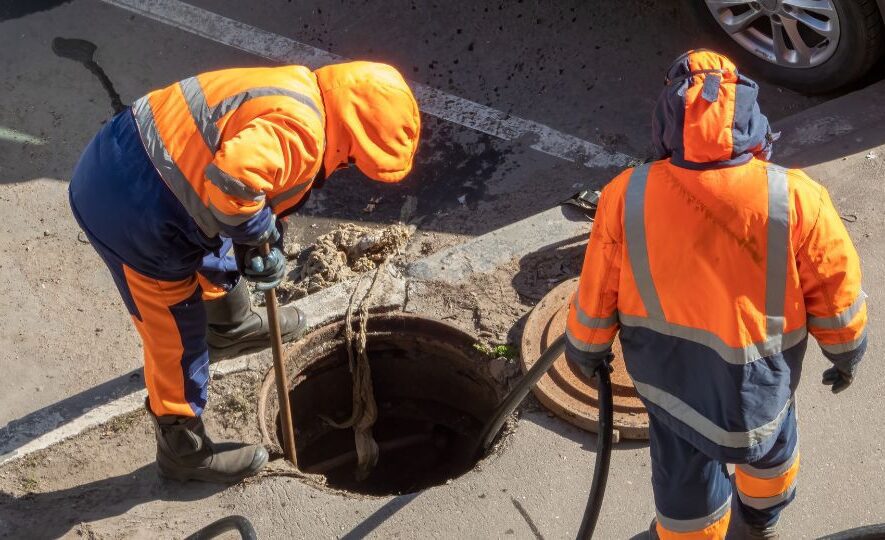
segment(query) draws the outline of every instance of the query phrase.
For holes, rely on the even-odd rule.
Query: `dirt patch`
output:
[[[291,279],[283,283],[277,290],[281,302],[287,302],[301,298],[364,272],[375,269],[381,262],[402,252],[412,236],[414,228],[401,224],[394,224],[381,229],[373,228],[347,223],[320,237],[312,244],[302,249],[294,258],[295,262],[293,270],[289,274]]]
[[[142,504],[160,501],[161,508],[178,506],[183,501],[202,500],[227,487],[219,485],[164,480],[158,477],[155,464],[155,441],[152,428],[144,410],[140,408],[78,436],[0,467],[0,538],[56,538],[71,534],[87,538],[96,537],[88,523],[122,515]],[[262,371],[246,371],[212,379],[208,406],[203,416],[209,433],[215,441],[240,440],[255,442],[260,440],[256,419],[256,397]],[[138,531],[140,524],[119,519],[113,538],[130,537],[128,526]],[[165,532],[161,523],[155,537],[172,537],[174,526]],[[196,522],[207,521],[197,515]],[[195,530],[197,526],[184,528]]]

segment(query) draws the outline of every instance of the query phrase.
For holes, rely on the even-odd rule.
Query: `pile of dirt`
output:
[[[278,288],[281,301],[286,302],[300,298],[357,275],[374,269],[382,262],[392,256],[399,254],[408,243],[413,233],[413,228],[400,224],[395,224],[382,229],[376,229],[347,223],[328,233],[317,238],[316,242],[306,247],[295,257],[296,263],[294,271],[289,275],[295,278],[285,282]]]

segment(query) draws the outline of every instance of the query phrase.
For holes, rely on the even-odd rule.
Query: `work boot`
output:
[[[157,442],[157,464],[161,476],[181,481],[192,480],[221,483],[235,483],[258,472],[268,461],[268,453],[263,446],[232,442],[214,443],[205,432],[204,425],[200,417],[193,417],[169,415],[157,416],[151,410],[147,398],[145,404],[154,425]]]
[[[775,540],[779,538],[779,536],[774,525],[769,527],[761,528],[755,527],[744,522],[744,538],[751,540]]]
[[[656,528],[657,524],[656,518],[653,518],[650,524],[648,532],[648,540],[659,540],[659,536],[658,536]]]
[[[205,302],[208,323],[207,340],[212,361],[262,350],[270,346],[270,328],[266,310],[255,311],[252,307],[248,288],[244,279],[240,279],[233,289],[223,297]],[[279,314],[282,342],[289,342],[302,336],[307,326],[306,317],[297,307],[280,307]]]

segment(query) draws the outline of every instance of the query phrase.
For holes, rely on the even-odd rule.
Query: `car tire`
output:
[[[796,68],[780,66],[759,57],[745,49],[722,29],[703,0],[692,0],[694,12],[700,23],[713,33],[720,48],[730,55],[740,67],[769,81],[806,94],[821,94],[830,92],[855,82],[866,74],[883,55],[883,21],[875,0],[833,0],[842,30],[836,49],[830,58],[821,64],[810,68]]]

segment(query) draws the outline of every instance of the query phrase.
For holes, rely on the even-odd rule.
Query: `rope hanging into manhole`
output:
[[[343,422],[337,423],[326,417],[321,417],[329,424],[340,429],[353,428],[358,461],[356,472],[357,481],[366,479],[379,460],[379,447],[373,436],[372,429],[377,419],[377,406],[375,400],[369,361],[366,351],[368,311],[379,277],[386,267],[386,259],[377,267],[372,280],[358,307],[358,330],[354,332],[353,317],[356,297],[363,279],[361,275],[351,295],[345,317],[345,346],[347,350],[349,366],[353,381],[352,398],[352,416]]]

